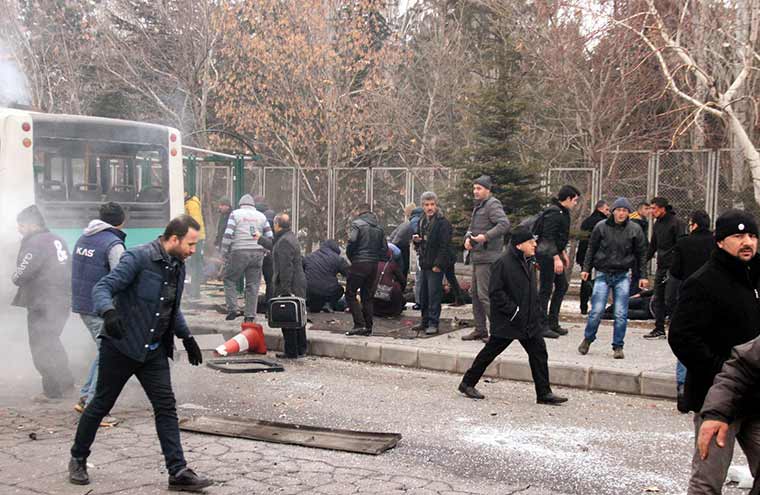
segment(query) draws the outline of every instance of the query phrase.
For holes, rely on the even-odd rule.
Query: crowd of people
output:
[[[582,223],[575,260],[581,267],[580,311],[588,316],[578,353],[588,355],[606,311],[613,320],[612,357],[622,360],[630,307],[654,319],[654,328],[643,337],[649,340],[667,339],[677,359],[678,410],[693,411],[696,437],[689,494],[720,493],[737,442],[743,448],[755,476],[760,462],[760,421],[757,412],[760,365],[757,337],[760,332],[760,258],[757,254],[758,225],[752,214],[730,209],[716,219],[714,233],[707,212],[692,211],[685,226],[665,197],[655,197],[634,207],[622,196],[610,204],[602,200]],[[201,488],[211,483],[188,468],[181,446],[167,359],[172,357],[175,336],[182,340],[192,365],[200,364],[203,357],[180,311],[187,261],[194,285],[202,280],[203,266],[189,262],[203,248],[204,232],[199,199],[186,193],[186,214],[171,220],[158,240],[125,250],[125,212],[117,202],[101,205],[98,218],[91,220],[71,252],[60,237],[49,231],[37,206],[26,207],[16,218],[22,239],[13,281],[19,288],[13,304],[27,309],[31,352],[42,379],[44,397],[63,398],[75,387],[60,336],[70,310],[78,314],[99,348],[75,408],[81,413],[69,467],[71,483],[88,484],[86,461],[99,426],[116,423],[109,412],[129,377],[137,376],[153,407],[171,488]],[[405,291],[412,268],[416,266],[414,299],[421,316],[415,331],[429,335],[439,334],[445,279],[458,306],[464,299],[455,274],[454,230],[435,192],[427,191],[420,196],[420,206],[407,205],[404,221],[388,236],[368,203],[359,205],[351,217],[344,257],[336,240],[323,240],[316,251],[303,256],[288,213],[272,211],[261,197],[242,195],[235,210],[227,199],[221,199],[214,247],[223,260],[222,274],[228,321],[238,318],[238,284],[244,280],[244,322],[256,320],[262,279],[266,285],[264,303],[276,296],[302,297],[310,312],[349,311],[354,322],[348,336],[373,336],[374,316],[399,316],[407,306]],[[488,175],[473,180],[473,209],[461,248],[470,270],[474,330],[461,339],[485,342],[457,388],[468,398],[484,399],[476,387],[487,367],[516,339],[527,352],[538,404],[559,405],[568,400],[551,391],[546,340],[569,334],[558,319],[568,285],[571,214],[582,194],[570,184],[562,187],[546,209],[512,228]],[[284,330],[284,352],[277,357],[294,360],[307,354],[306,327]],[[648,269],[653,259],[657,259],[652,290]],[[191,287],[190,297],[200,294]],[[345,277],[345,290],[338,277]]]

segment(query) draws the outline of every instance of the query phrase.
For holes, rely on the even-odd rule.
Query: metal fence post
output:
[[[238,155],[233,162],[233,175],[234,197],[234,204],[238,205],[240,200],[245,193],[244,160],[243,155]]]

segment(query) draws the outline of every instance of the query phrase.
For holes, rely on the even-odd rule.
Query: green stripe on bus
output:
[[[147,243],[152,241],[163,233],[164,228],[127,228],[123,230],[127,233],[125,242],[127,249],[138,245]],[[66,242],[71,251],[79,238],[82,234],[82,229],[71,229],[51,228],[51,231],[62,237]]]

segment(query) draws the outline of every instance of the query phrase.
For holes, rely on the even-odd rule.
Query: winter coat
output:
[[[256,209],[263,214],[271,226],[275,225],[274,224],[274,218],[276,215],[275,211],[270,208],[267,203],[260,203],[255,205]]]
[[[373,312],[374,316],[383,317],[392,317],[399,316],[403,311],[405,303],[403,295],[406,284],[406,280],[398,263],[392,260],[378,262],[376,282],[375,287],[379,284],[387,285],[392,287],[390,301],[385,301],[378,299],[373,299]]]
[[[185,206],[185,213],[198,222],[200,226],[199,235],[199,240],[205,240],[206,236],[205,227],[202,212],[201,202],[199,198],[193,195],[185,199],[184,208]]]
[[[539,324],[539,304],[535,271],[533,267],[534,263],[525,259],[523,253],[510,243],[505,253],[492,265],[489,289],[491,328],[491,333],[494,337],[508,339],[526,339],[539,335],[541,331]]]
[[[452,227],[449,221],[438,211],[432,220],[432,224],[428,227],[427,225],[431,220],[425,216],[421,220],[417,234],[422,237],[422,241],[418,243],[419,260],[420,268],[424,270],[430,270],[434,267],[439,267],[443,272],[452,265],[453,259],[453,254],[451,250],[451,245]],[[426,234],[425,229],[429,229]]]
[[[337,274],[341,274],[347,277],[349,266],[347,260],[340,255],[341,251],[336,241],[330,239],[321,242],[318,250],[304,257],[303,264],[309,293],[322,296],[331,296],[340,290],[340,285],[337,278]]]
[[[673,251],[679,238],[685,235],[685,228],[682,222],[677,218],[673,209],[669,208],[664,216],[654,223],[652,239],[649,248],[648,259],[652,259],[657,253],[657,270],[665,270],[670,268],[673,258]]]
[[[760,339],[756,338],[750,342],[737,346],[732,350],[731,359],[725,362],[720,373],[716,378],[705,399],[701,412],[704,419],[721,421],[730,423],[744,415],[749,411],[756,412],[760,403]]]
[[[510,223],[505,213],[501,201],[490,195],[486,200],[477,203],[473,209],[471,221],[468,228],[467,237],[474,237],[481,234],[485,235],[487,239],[485,243],[472,243],[473,247],[469,257],[471,264],[489,264],[495,262],[502,254],[504,247],[504,236],[510,231]]]
[[[125,249],[124,239],[126,238],[126,233],[99,219],[93,219],[75,245],[72,256],[72,272],[71,276],[72,302],[72,311],[81,314],[96,315],[92,298],[92,290],[95,284],[112,270],[118,263]]]
[[[19,288],[11,305],[33,309],[44,307],[66,308],[67,313],[70,302],[70,255],[65,241],[60,237],[52,233],[47,228],[25,236],[22,240],[17,258],[17,266],[11,281]]]
[[[541,227],[538,233],[538,243],[537,254],[546,257],[551,257],[558,255],[566,249],[569,240],[570,218],[570,213],[568,209],[561,205],[557,198],[552,198],[552,204],[542,212]]]
[[[304,298],[306,297],[307,283],[303,265],[303,260],[297,237],[291,230],[283,230],[275,236],[272,251],[274,271],[273,280],[274,288],[274,292],[276,296],[284,295],[288,294]]]
[[[388,240],[402,250],[406,248],[408,249],[412,241],[412,237],[415,231],[414,227],[412,224],[411,220],[407,220],[396,227],[389,237]]]
[[[144,362],[153,337],[153,330],[158,326],[163,286],[169,283],[166,269],[169,256],[163,249],[160,238],[125,251],[118,265],[95,285],[92,292],[95,310],[98,315],[103,316],[107,311],[115,309],[126,327],[126,334],[119,340],[101,334],[101,338],[108,338],[118,351],[135,361]],[[185,263],[179,260],[179,270],[177,280],[177,290],[173,312],[174,316],[168,330],[162,335],[162,342],[170,358],[173,357],[174,335],[183,340],[191,335],[181,309],[181,300],[184,288],[185,272]]]
[[[639,225],[647,238],[648,238],[649,233],[648,231],[649,223],[647,219],[642,217],[638,212],[634,212],[629,215],[630,219]]]
[[[714,236],[711,231],[704,229],[699,229],[694,231],[689,235],[678,240],[673,250],[673,256],[672,263],[669,270],[671,275],[679,280],[684,281],[699,269],[702,265],[708,261],[713,250],[717,248]]]
[[[697,412],[702,408],[704,399],[714,379],[729,356],[733,347],[750,341],[760,334],[760,257],[756,256],[747,264],[720,249],[716,249],[709,260],[682,285],[678,301],[672,317],[668,338],[671,347],[676,356],[687,368],[687,374],[684,393],[690,410]]]
[[[606,220],[607,216],[599,210],[595,210],[592,214],[583,221],[580,227],[581,231],[588,233],[583,239],[579,240],[576,255],[576,263],[581,266],[583,265],[588,247],[590,235],[598,222]]]
[[[646,279],[647,275],[646,262],[647,246],[644,234],[639,226],[627,218],[621,225],[616,222],[611,215],[607,220],[597,223],[592,233],[583,266],[583,271],[589,273],[594,269],[606,273],[617,273],[626,272],[634,267],[638,268],[640,279]]]
[[[226,256],[230,251],[247,250],[264,250],[254,236],[272,238],[273,236],[272,229],[264,214],[258,211],[254,205],[254,200],[250,195],[246,194],[240,199],[239,208],[235,210],[230,214],[222,243],[222,251]]]
[[[368,262],[375,263],[382,259],[387,250],[387,245],[382,227],[379,226],[379,221],[374,213],[368,211],[360,214],[352,222],[349,231],[349,238],[346,253],[351,263]]]

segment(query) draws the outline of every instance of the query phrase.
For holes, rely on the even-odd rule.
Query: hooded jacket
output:
[[[70,255],[65,241],[45,228],[25,236],[22,240],[17,259],[17,266],[11,281],[19,288],[11,305],[33,309],[43,307],[66,308],[67,313],[70,302]]]
[[[75,245],[72,255],[72,272],[71,276],[72,302],[72,311],[81,314],[96,315],[92,298],[92,290],[96,283],[118,265],[120,259],[125,250],[125,243],[126,233],[99,219],[93,219]]]
[[[239,208],[231,212],[228,220],[227,225],[222,242],[222,251],[226,256],[230,251],[247,250],[259,250],[264,251],[264,249],[258,242],[258,237],[273,237],[272,229],[264,214],[260,212],[256,209],[253,197],[248,194],[242,196],[239,202]]]
[[[332,296],[340,290],[340,285],[337,278],[338,273],[347,276],[349,268],[347,260],[340,255],[340,248],[335,240],[329,239],[321,242],[318,250],[304,257],[303,263],[307,284],[308,292],[320,296]]]
[[[186,214],[190,216],[199,223],[200,227],[199,236],[199,240],[205,240],[206,236],[205,227],[202,212],[201,201],[197,196],[193,195],[185,199],[184,205]]]
[[[697,412],[701,410],[706,395],[715,378],[730,355],[732,348],[756,338],[760,332],[760,256],[755,256],[748,264],[720,249],[715,249],[708,262],[687,279],[680,289],[679,300],[675,308],[668,334],[669,343],[675,355],[687,368],[684,396],[690,410]]]
[[[505,213],[501,201],[491,195],[488,198],[477,203],[473,209],[471,221],[468,229],[467,236],[472,238],[483,233],[486,237],[486,243],[474,243],[469,257],[471,264],[489,264],[495,262],[501,256],[504,246],[504,236],[510,231],[510,223]]]
[[[607,220],[597,223],[592,233],[583,265],[583,271],[589,273],[594,268],[601,272],[608,273],[617,273],[626,272],[636,266],[639,270],[640,279],[645,279],[647,275],[646,265],[647,245],[644,234],[639,226],[627,218],[621,225],[616,222],[612,214]]]
[[[685,228],[683,224],[677,217],[674,210],[669,205],[664,216],[656,220],[654,224],[652,238],[649,248],[648,259],[652,259],[656,253],[657,257],[657,270],[665,270],[670,268],[673,258],[673,251],[679,238],[685,235]]]
[[[387,245],[383,230],[379,225],[379,221],[373,212],[368,211],[360,214],[352,221],[349,231],[349,238],[346,253],[351,263],[367,262],[376,263],[384,257],[387,250]]]

